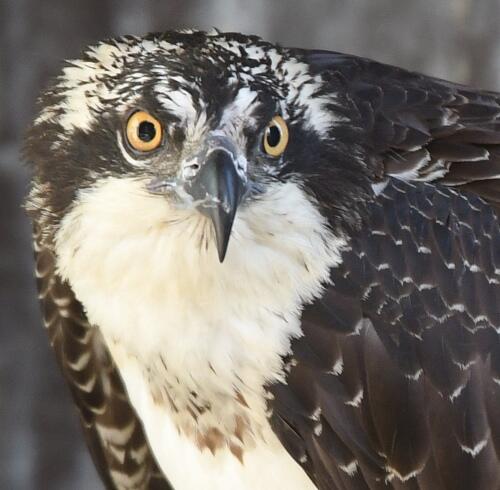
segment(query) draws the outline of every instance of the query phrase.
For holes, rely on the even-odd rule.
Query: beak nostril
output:
[[[198,172],[202,166],[198,163],[196,163],[192,162],[194,163],[185,164],[182,171],[184,179],[189,179],[194,177]]]

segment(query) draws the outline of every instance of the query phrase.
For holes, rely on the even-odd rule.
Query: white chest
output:
[[[244,450],[240,460],[228,447],[213,452],[208,448],[200,449],[191,438],[179,431],[166,408],[154,402],[141,374],[141,368],[135,363],[131,362],[121,369],[132,402],[141,416],[150,445],[161,469],[168,477],[175,490],[248,490],[312,490],[317,489],[298,464],[290,456],[281,445],[267,424],[263,427],[259,437],[252,446]]]
[[[332,266],[337,263],[342,242],[334,238],[317,210],[296,184],[281,185],[238,213],[225,262],[219,264],[212,240],[210,226],[196,212],[172,209],[166,200],[144,193],[141,182],[110,179],[97,188],[81,195],[79,202],[65,219],[57,236],[58,270],[70,283],[85,308],[90,321],[100,328],[124,380],[131,400],[144,424],[148,438],[159,464],[178,490],[206,488],[221,489],[305,489],[313,487],[300,468],[280,445],[267,423],[264,385],[282,377],[282,358],[289,350],[291,339],[300,335],[300,313],[303,304],[319,294]]]

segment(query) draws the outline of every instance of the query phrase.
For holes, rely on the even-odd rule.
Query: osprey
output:
[[[231,33],[184,31],[114,39],[89,47],[79,60],[70,61],[40,98],[40,109],[27,138],[26,154],[34,172],[27,208],[33,220],[37,278],[46,328],[80,413],[87,443],[107,489],[243,490],[422,489],[500,489],[500,94],[473,89],[349,55],[279,47],[252,36]]]

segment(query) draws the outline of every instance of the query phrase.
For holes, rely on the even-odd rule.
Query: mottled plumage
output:
[[[40,98],[40,111],[27,138],[26,155],[33,168],[33,184],[26,206],[34,222],[36,269],[45,325],[81,415],[86,439],[106,487],[110,489],[258,489],[498,489],[500,484],[500,94],[481,91],[344,54],[277,47],[252,36],[185,31],[109,40],[86,50],[81,60],[71,61]],[[137,135],[148,149],[140,152],[129,138],[129,121],[139,110],[150,118]]]

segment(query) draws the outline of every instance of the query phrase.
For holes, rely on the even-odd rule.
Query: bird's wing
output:
[[[373,149],[373,157],[381,162],[386,186],[370,205],[363,227],[353,235],[342,255],[342,263],[331,272],[331,282],[322,297],[304,309],[302,320],[303,336],[293,342],[284,382],[269,387],[272,426],[287,450],[304,468],[321,489],[421,489],[488,490],[500,488],[500,227],[498,214],[500,199],[500,136],[498,97],[344,55],[316,53],[315,70],[329,70],[351,90],[351,99],[358,108]]]
[[[348,96],[355,119],[366,136],[374,167],[380,167],[383,174],[407,180],[439,181],[465,191],[472,191],[487,199],[500,211],[500,93],[475,90],[465,86],[441,80],[362,58],[343,54],[321,51],[307,52],[307,59],[312,71],[337,81]]]
[[[463,195],[450,188],[422,183],[413,184],[392,179],[373,205],[368,223],[352,240],[342,255],[342,264],[331,273],[332,284],[321,298],[304,310],[302,320],[303,337],[293,341],[285,383],[270,386],[273,427],[285,447],[305,468],[321,489],[381,488],[490,490],[500,488],[500,229],[498,218],[490,206],[474,195]]]
[[[97,328],[90,326],[81,305],[76,299],[70,286],[61,280],[55,269],[55,257],[50,247],[45,245],[40,226],[34,224],[34,242],[37,280],[44,322],[59,363],[78,408],[87,443],[99,472],[107,489],[120,490],[169,490],[169,485],[159,472],[145,438],[141,424],[128,400],[123,384]]]

